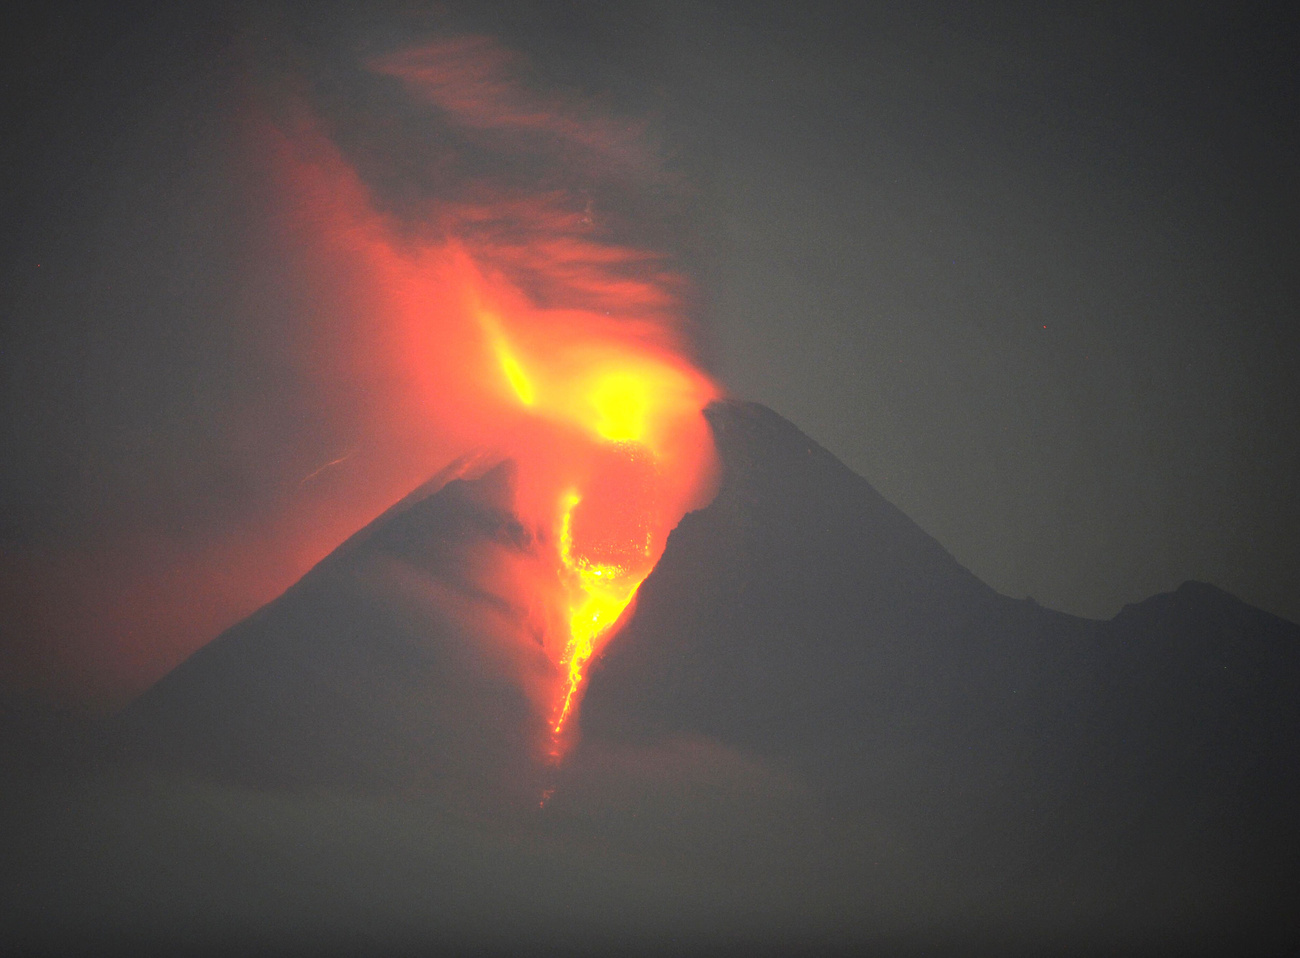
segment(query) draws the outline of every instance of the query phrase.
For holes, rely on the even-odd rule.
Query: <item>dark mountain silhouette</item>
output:
[[[506,460],[487,467],[470,459],[454,464],[344,543],[289,591],[200,650],[133,703],[119,719],[119,740],[131,755],[205,775],[265,787],[403,788],[455,782],[487,793],[536,794],[532,759],[545,724],[528,702],[519,678],[547,665],[540,645],[522,646],[505,634],[524,627],[530,602],[505,572],[533,556],[533,537],[512,515],[514,465]]]
[[[753,783],[795,782],[799,840],[777,855],[775,868],[825,884],[833,927],[846,924],[857,905],[906,872],[919,902],[937,888],[991,923],[1028,924],[1046,901],[1100,901],[1088,914],[1159,936],[1172,927],[1282,932],[1300,881],[1300,628],[1195,581],[1127,608],[1110,621],[1084,620],[1001,595],[985,585],[869,485],[788,422],[761,406],[725,401],[707,409],[724,470],[713,504],[683,518],[639,595],[633,616],[593,668],[580,715],[582,738],[566,772],[542,769],[532,759],[543,728],[518,679],[546,665],[540,649],[517,640],[529,621],[528,599],[493,570],[531,561],[537,542],[511,514],[512,466],[461,464],[417,491],[349,541],[282,597],[211,643],[134,703],[121,718],[118,742],[148,762],[263,788],[446,789],[486,806],[534,807],[543,786],[559,787],[552,815],[564,815],[564,789],[582,791],[584,828],[615,813],[598,807],[610,757],[706,747],[762,768]],[[708,820],[707,836],[748,833],[743,803]],[[684,790],[658,822],[682,821],[692,800]]]
[[[1221,889],[1296,887],[1300,866],[1300,628],[1247,605],[1211,585],[1193,582],[1126,608],[1110,622],[1080,619],[998,594],[984,585],[864,481],[780,417],[759,405],[727,403],[706,411],[726,469],[721,489],[710,507],[685,517],[639,595],[636,614],[594,669],[581,717],[589,741],[644,742],[688,733],[723,742],[786,764],[817,785],[842,821],[885,820],[945,861],[966,860],[985,882],[1017,877],[1036,882],[1084,871],[1115,881],[1196,883]]]

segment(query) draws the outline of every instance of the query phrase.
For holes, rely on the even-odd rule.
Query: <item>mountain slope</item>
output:
[[[594,669],[581,715],[591,743],[651,742],[698,735],[780,762],[819,786],[836,815],[881,820],[942,856],[966,848],[986,875],[1043,875],[1043,860],[1056,869],[1098,868],[1124,874],[1194,874],[1211,883],[1228,872],[1270,883],[1284,872],[1294,882],[1300,849],[1293,810],[1300,794],[1300,629],[1199,582],[1128,608],[1109,623],[1079,619],[993,593],[858,477],[769,409],[729,402],[707,410],[724,463],[723,485],[711,506],[684,519],[639,595],[636,615]],[[1124,858],[1142,847],[1142,869]]]
[[[547,666],[540,646],[520,645],[511,634],[524,619],[529,598],[515,593],[503,569],[532,557],[532,537],[512,516],[514,470],[507,461],[471,477],[465,464],[425,485],[354,536],[281,597],[214,640],[133,703],[120,719],[121,737],[128,750],[149,760],[262,786],[402,787],[457,779],[481,789],[511,791],[531,788],[532,745],[544,734],[519,678]]]
[[[569,855],[670,856],[683,875],[751,870],[736,895],[772,894],[812,927],[863,930],[888,914],[924,921],[934,914],[1023,935],[1039,927],[1056,944],[1078,920],[1102,940],[1161,940],[1207,928],[1236,939],[1248,928],[1280,933],[1300,884],[1300,629],[1199,582],[1128,607],[1108,623],[1072,617],[994,593],[858,476],[765,407],[727,401],[706,410],[724,468],[716,500],[682,520],[639,594],[634,614],[594,665],[580,713],[582,741],[561,770],[539,766],[533,747],[544,731],[520,681],[547,664],[539,646],[524,640],[528,600],[501,570],[536,560],[536,542],[511,514],[513,467],[468,468],[432,481],[354,537],[281,598],[213,642],[136,702],[122,718],[122,742],[149,761],[262,788],[409,789],[466,797],[483,821],[530,821]],[[553,801],[539,810],[538,795],[553,787]]]

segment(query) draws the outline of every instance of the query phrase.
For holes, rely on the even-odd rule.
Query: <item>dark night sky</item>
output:
[[[297,72],[318,94],[365,56],[441,30],[486,32],[529,56],[539,82],[594,97],[616,115],[648,117],[652,136],[681,182],[682,263],[699,281],[704,355],[733,394],[770,405],[843,459],[994,588],[1095,618],[1189,578],[1207,580],[1290,620],[1300,620],[1300,400],[1290,378],[1300,350],[1300,192],[1296,180],[1296,15],[1231,4],[784,4],[660,3],[635,4],[310,4],[178,11],[172,4],[43,4],[6,27],[0,304],[3,311],[0,515],[6,556],[73,553],[146,526],[176,537],[272,521],[283,477],[330,455],[332,439],[295,406],[294,371],[264,345],[282,336],[287,302],[265,250],[243,242],[261,196],[231,143],[239,91]],[[5,613],[6,643],[27,643]],[[248,440],[249,409],[261,426]]]

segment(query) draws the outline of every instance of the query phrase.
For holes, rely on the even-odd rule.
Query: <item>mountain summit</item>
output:
[[[983,584],[866,482],[780,417],[762,406],[731,402],[707,409],[725,469],[712,505],[683,519],[639,595],[636,614],[594,669],[581,718],[588,741],[642,743],[688,735],[719,741],[794,770],[846,821],[871,820],[942,857],[962,846],[986,881],[996,874],[1043,874],[1044,860],[1124,881],[1138,848],[1155,873],[1219,887],[1229,874],[1248,882],[1295,881],[1300,841],[1294,809],[1300,806],[1300,628],[1195,581],[1127,608],[1109,622],[1080,619],[998,594]]]

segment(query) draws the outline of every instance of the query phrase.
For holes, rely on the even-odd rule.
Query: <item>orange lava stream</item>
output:
[[[582,555],[575,556],[572,535],[572,512],[582,499],[575,491],[565,494],[559,541],[560,558],[564,568],[569,573],[576,597],[570,600],[569,630],[570,636],[560,664],[566,668],[564,696],[552,729],[555,735],[560,735],[571,712],[575,696],[584,679],[583,668],[595,651],[597,641],[614,626],[631,601],[648,572],[618,564],[592,562]],[[641,553],[649,561],[651,554],[651,538],[648,532]]]
[[[716,392],[711,382],[679,357],[632,343],[584,339],[555,350],[536,345],[528,355],[512,340],[500,313],[484,307],[482,298],[473,297],[473,309],[508,395],[530,415],[556,422],[569,431],[573,444],[533,464],[550,476],[536,495],[553,497],[551,534],[558,587],[553,600],[567,634],[553,646],[560,679],[550,710],[551,758],[562,758],[590,661],[615,634],[617,625],[657,561],[668,532],[697,495],[707,468],[709,440],[699,434],[701,408]]]
[[[515,57],[485,38],[454,38],[378,59],[371,67],[398,80],[413,104],[432,104],[429,129],[494,150],[513,161],[502,168],[539,169],[537,183],[462,167],[452,147],[437,154],[452,179],[409,203],[378,204],[376,192],[308,110],[290,126],[268,119],[265,128],[284,195],[283,247],[301,251],[300,284],[306,291],[300,365],[320,385],[311,395],[333,442],[312,457],[301,495],[318,494],[325,509],[329,461],[359,482],[371,469],[374,500],[390,503],[449,459],[473,450],[513,462],[511,510],[521,535],[504,553],[463,570],[504,615],[481,615],[467,625],[466,641],[481,641],[506,681],[514,681],[530,703],[535,748],[558,763],[577,738],[582,695],[593,662],[616,633],[682,515],[707,503],[716,466],[712,435],[701,411],[721,390],[691,362],[686,280],[669,255],[620,242],[624,224],[616,213],[604,214],[576,184],[590,180],[618,197],[643,183],[667,190],[673,180],[639,141],[638,124],[603,120],[600,109],[565,97],[538,97],[514,77]]]

